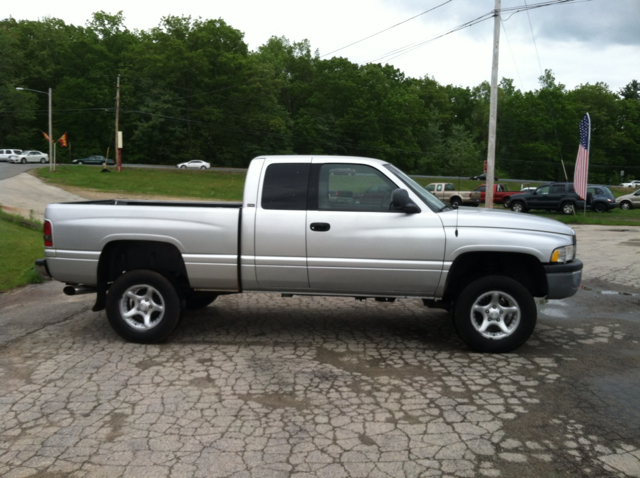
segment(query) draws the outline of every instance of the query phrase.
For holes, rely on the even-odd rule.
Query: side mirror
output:
[[[395,210],[399,210],[403,211],[408,214],[420,213],[421,211],[418,205],[411,201],[408,194],[407,190],[403,189],[397,189],[393,191],[392,201],[392,205]]]

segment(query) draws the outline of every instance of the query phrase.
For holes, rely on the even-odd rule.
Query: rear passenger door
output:
[[[304,163],[302,157],[300,162],[281,162],[265,161],[264,176],[259,194],[260,203],[256,205],[255,232],[255,260],[256,280],[262,290],[281,290],[285,291],[304,290],[309,288],[306,259],[306,221],[310,163],[311,159]]]

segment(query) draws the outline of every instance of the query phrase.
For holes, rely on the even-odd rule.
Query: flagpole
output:
[[[590,154],[591,148],[590,142],[591,132],[591,125],[590,116],[588,112],[587,111],[586,115],[588,119],[589,128],[588,132],[587,143],[587,148],[588,154]],[[587,194],[589,193],[585,193],[584,209],[584,213],[586,217]],[[587,162],[586,179],[585,184],[588,185],[588,162]],[[587,155],[587,161],[588,161],[589,157]]]

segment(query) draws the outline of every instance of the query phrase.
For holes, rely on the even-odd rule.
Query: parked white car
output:
[[[12,163],[26,163],[30,162],[41,163],[45,163],[49,161],[47,154],[37,151],[30,150],[32,151],[24,151],[19,154],[10,156],[8,160]]]
[[[9,160],[10,156],[22,154],[22,150],[20,149],[0,149],[0,161],[4,161],[5,162]]]
[[[620,187],[635,188],[640,188],[640,180],[634,180],[626,183],[622,183],[619,185]]]
[[[183,169],[210,169],[210,163],[206,162],[202,160],[190,160],[190,161],[183,163],[178,164],[177,167]]]

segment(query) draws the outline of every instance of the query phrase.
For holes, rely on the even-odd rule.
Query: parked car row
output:
[[[15,163],[25,163],[29,162],[44,163],[48,162],[48,155],[44,153],[37,151],[23,151],[19,149],[2,149],[0,152],[0,161]]]

